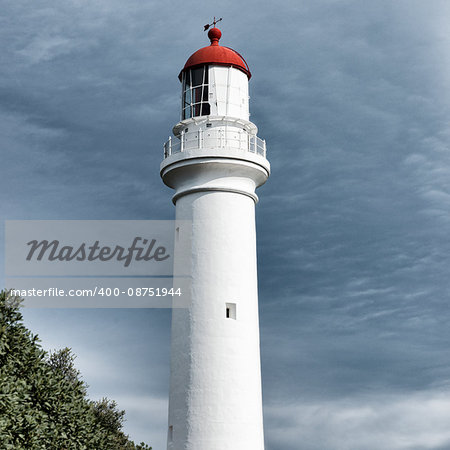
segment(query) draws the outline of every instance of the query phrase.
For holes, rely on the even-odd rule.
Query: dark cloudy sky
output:
[[[437,0],[318,1],[221,1],[55,0],[1,1],[0,23],[0,136],[1,174],[0,199],[2,219],[172,219],[171,193],[158,178],[163,144],[179,117],[179,71],[190,54],[209,43],[202,28],[214,15],[223,16],[221,43],[242,53],[251,67],[251,117],[266,140],[273,175],[259,191],[257,214],[261,334],[266,450],[381,449],[450,449],[450,299],[450,3]],[[26,310],[26,323],[42,337],[44,348],[73,347],[92,398],[112,397],[128,412],[126,429],[134,439],[147,441],[157,450],[165,449],[169,360],[170,318],[168,310]]]

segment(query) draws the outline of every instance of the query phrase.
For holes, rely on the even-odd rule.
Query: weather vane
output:
[[[204,31],[206,31],[212,26],[214,26],[215,27],[218,22],[222,21],[222,18],[219,18],[217,21],[215,17],[214,18],[213,23],[211,24],[206,24],[204,27]]]

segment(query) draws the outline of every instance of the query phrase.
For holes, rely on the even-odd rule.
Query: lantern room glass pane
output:
[[[185,105],[183,106],[190,105],[192,103],[191,94],[191,90],[189,87],[185,92],[184,103]]]
[[[185,81],[185,86],[187,87],[191,86],[191,71],[188,71],[184,73]]]
[[[193,97],[193,102],[196,103],[200,102],[202,98],[202,86],[192,89]]]
[[[193,87],[200,86],[203,84],[204,68],[205,67],[199,67],[201,68],[191,69],[192,85]]]
[[[202,115],[210,115],[210,104],[208,103],[202,103]]]

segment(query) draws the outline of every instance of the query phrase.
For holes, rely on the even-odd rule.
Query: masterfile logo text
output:
[[[78,246],[74,247],[66,245],[61,245],[60,241],[56,240],[51,241],[45,240],[38,241],[33,240],[26,243],[31,248],[25,260],[30,261],[34,257],[39,261],[46,257],[48,261],[70,261],[74,260],[79,261],[107,261],[115,259],[118,261],[123,261],[124,267],[128,267],[133,259],[137,261],[149,261],[153,259],[159,262],[171,257],[166,251],[166,247],[162,246],[156,246],[156,239],[147,239],[140,237],[135,237],[130,247],[126,248],[118,245],[112,247],[107,245],[101,246],[100,241],[96,240],[91,246],[84,241]],[[138,245],[141,241],[142,246]]]

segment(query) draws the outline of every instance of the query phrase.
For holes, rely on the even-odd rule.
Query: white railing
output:
[[[183,152],[187,150],[214,148],[225,148],[238,149],[261,155],[266,158],[266,141],[254,135],[251,135],[244,131],[216,130],[198,130],[191,132],[182,132],[179,138],[169,138],[164,145],[164,157],[166,158],[173,154]]]

